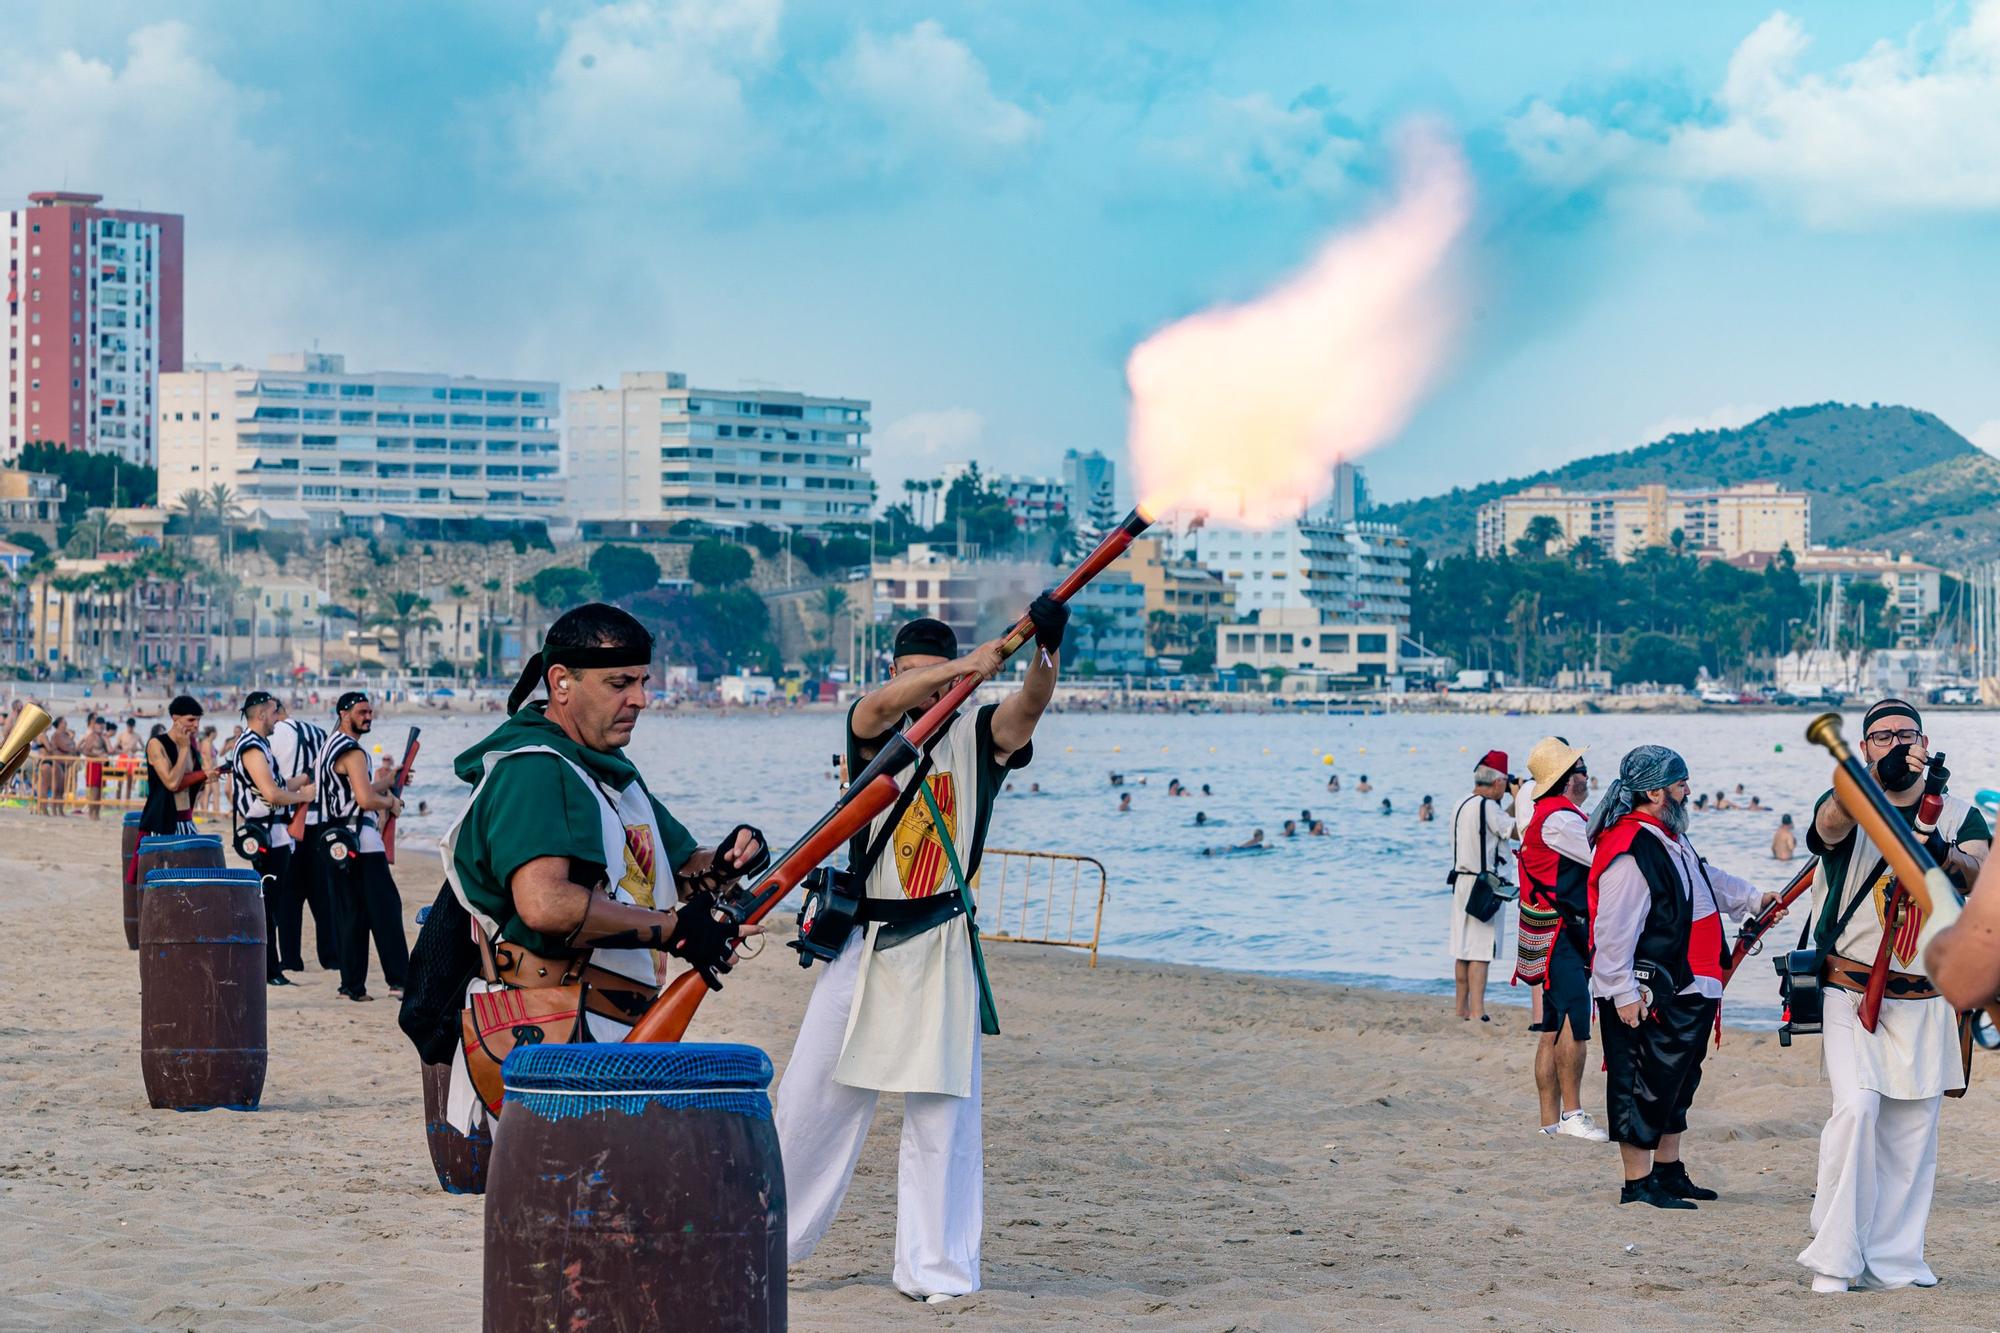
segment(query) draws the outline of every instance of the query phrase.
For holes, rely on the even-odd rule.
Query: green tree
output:
[[[589,570],[595,578],[599,595],[609,601],[618,601],[657,586],[661,576],[660,566],[654,556],[638,547],[616,544],[606,544],[598,548],[590,557]]]
[[[98,558],[107,552],[119,552],[130,548],[129,534],[123,526],[112,522],[108,511],[100,509],[90,512],[72,527],[64,549],[65,554],[73,558]]]
[[[1532,518],[1521,536],[1514,544],[1515,551],[1520,555],[1538,557],[1546,555],[1553,544],[1562,540],[1564,535],[1561,523],[1551,515],[1541,514]]]
[[[23,530],[12,532],[6,535],[5,540],[30,552],[30,560],[48,556],[50,549],[48,542],[38,534]]]
[[[373,625],[392,628],[396,631],[399,663],[407,670],[414,659],[412,634],[422,622],[437,623],[428,613],[432,604],[428,599],[411,590],[384,591],[379,595],[377,612],[369,619]]]
[[[706,538],[696,542],[690,553],[689,573],[692,580],[705,588],[726,588],[746,581],[751,575],[753,564],[750,552],[741,546],[714,538]]]
[[[521,590],[529,594],[546,610],[557,614],[589,599],[596,587],[594,576],[587,570],[571,566],[548,566],[539,571],[522,585]]]
[[[131,464],[113,454],[68,449],[65,445],[51,442],[28,442],[17,460],[21,470],[57,476],[67,489],[58,518],[65,525],[76,521],[92,508],[112,508],[153,503],[157,493],[157,473],[151,468]]]
[[[1666,634],[1647,632],[1634,637],[1614,675],[1614,680],[1618,685],[1635,684],[1678,685],[1691,689],[1695,684],[1701,663],[1699,654],[1687,645]]]

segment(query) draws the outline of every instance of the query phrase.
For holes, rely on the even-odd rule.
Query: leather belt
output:
[[[518,989],[534,989],[586,983],[585,1006],[589,1011],[620,1022],[633,1023],[644,1013],[658,993],[658,987],[589,963],[587,957],[559,958],[537,954],[504,938],[493,945],[493,975],[487,978]]]
[[[966,914],[967,906],[963,893],[955,889],[922,897],[901,899],[866,897],[862,899],[857,914],[857,923],[881,922],[883,927],[876,933],[875,947],[879,950],[892,947],[943,925],[951,919]]]
[[[1865,993],[1872,967],[1836,954],[1829,954],[1823,981],[1828,986],[1856,993]],[[1883,995],[1888,998],[1919,1000],[1937,997],[1940,993],[1933,982],[1926,976],[1889,970]]]

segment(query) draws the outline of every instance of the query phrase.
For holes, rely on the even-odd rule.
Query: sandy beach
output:
[[[1535,1135],[1529,1043],[1517,1008],[1470,1029],[1434,1000],[1105,958],[1094,971],[1069,952],[1014,946],[989,950],[1006,1035],[987,1043],[985,1291],[945,1308],[912,1305],[889,1285],[898,1106],[887,1097],[843,1215],[818,1255],[792,1273],[792,1324],[799,1329],[1111,1327],[1283,1331],[1350,1326],[1572,1328],[1709,1325],[1987,1328],[2000,1290],[2000,1242],[1990,1221],[2000,1197],[2000,1064],[1984,1056],[1968,1099],[1947,1102],[1929,1255],[1943,1282],[1935,1291],[1814,1298],[1792,1258],[1804,1241],[1823,1095],[1811,1040],[1782,1052],[1773,1036],[1732,1031],[1711,1062],[1686,1156],[1724,1201],[1681,1215],[1616,1205],[1616,1149]],[[9,1328],[473,1328],[479,1319],[481,1201],[439,1192],[424,1145],[416,1061],[386,1000],[358,1007],[338,1000],[327,973],[271,994],[269,1077],[260,1113],[151,1111],[138,1072],[138,968],[119,928],[116,824],[0,814],[0,928],[15,944],[7,969],[6,1076],[0,1083],[0,1207],[11,1223],[0,1265],[0,1325]],[[693,1036],[762,1044],[782,1067],[812,977],[774,946],[705,1006]],[[431,858],[410,847],[400,869],[409,911],[430,900],[438,882]],[[1594,1057],[1585,1105],[1602,1110]]]

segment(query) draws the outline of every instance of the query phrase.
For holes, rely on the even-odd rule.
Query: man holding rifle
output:
[[[653,795],[624,751],[647,704],[653,637],[629,612],[592,602],[557,618],[509,696],[509,718],[455,760],[455,774],[472,787],[471,800],[440,843],[449,885],[478,930],[480,961],[472,992],[545,990],[580,983],[588,988],[585,1027],[589,1041],[619,1041],[659,991],[664,951],[712,976],[730,970],[737,940],[762,928],[727,924],[713,911],[713,896],[765,856],[761,833],[743,824],[717,853],[698,851],[694,839]],[[462,1044],[456,1054],[446,1117],[464,1134],[484,1125],[487,1110]],[[426,933],[446,919],[434,908]],[[526,702],[538,688],[546,688],[547,701]]]
[[[1900,886],[1876,845],[1829,790],[1819,801],[1806,841],[1823,866],[1814,888],[1814,945],[1824,954],[1824,1063],[1833,1105],[1820,1139],[1817,1187],[1811,1220],[1814,1240],[1797,1259],[1814,1273],[1813,1290],[1823,1292],[1935,1285],[1937,1278],[1923,1259],[1924,1241],[1934,1186],[1941,1096],[1965,1088],[1956,1010],[1931,982],[1918,955],[1926,916]],[[1859,754],[1895,809],[1911,824],[1937,863],[1961,889],[1973,882],[1992,838],[1980,810],[1945,790],[1949,774],[1930,753],[1919,712],[1904,700],[1884,699],[1867,711]]]
[[[1037,645],[1022,688],[1003,702],[962,712],[937,732],[903,785],[904,796],[850,845],[850,870],[865,886],[859,922],[817,981],[773,1109],[785,1161],[790,1262],[806,1260],[829,1227],[850,1183],[881,1091],[904,1092],[894,1284],[909,1297],[936,1303],[978,1290],[983,1210],[980,1067],[981,1037],[1000,1031],[971,914],[969,878],[976,874],[996,795],[1009,773],[1030,763],[1034,729],[1052,697],[1069,609],[1046,593],[1028,609]],[[891,680],[853,705],[847,724],[848,769],[857,773],[883,744],[966,675],[990,680],[1005,664],[1000,640],[959,659],[955,632],[941,621],[918,618],[897,631]]]

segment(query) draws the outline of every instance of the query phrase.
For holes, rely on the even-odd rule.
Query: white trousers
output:
[[[1821,1135],[1816,1196],[1810,1220],[1815,1239],[1798,1257],[1798,1262],[1815,1272],[1882,1290],[1937,1281],[1923,1257],[1926,1229],[1934,1191],[1941,1097],[1909,1100],[1888,1097],[1862,1086],[1842,1043],[1827,1042],[1826,1068],[1832,1094],[1832,1110]]]
[[[819,977],[775,1097],[774,1116],[783,1158],[787,1198],[789,1262],[798,1263],[809,1257],[833,1221],[850,1184],[880,1093],[834,1082],[833,1073],[844,1039],[864,942],[856,935]],[[983,1164],[980,1053],[976,1034],[970,1096],[907,1092],[900,1146],[894,1285],[909,1296],[964,1295],[980,1288],[980,1249],[983,1225]]]

